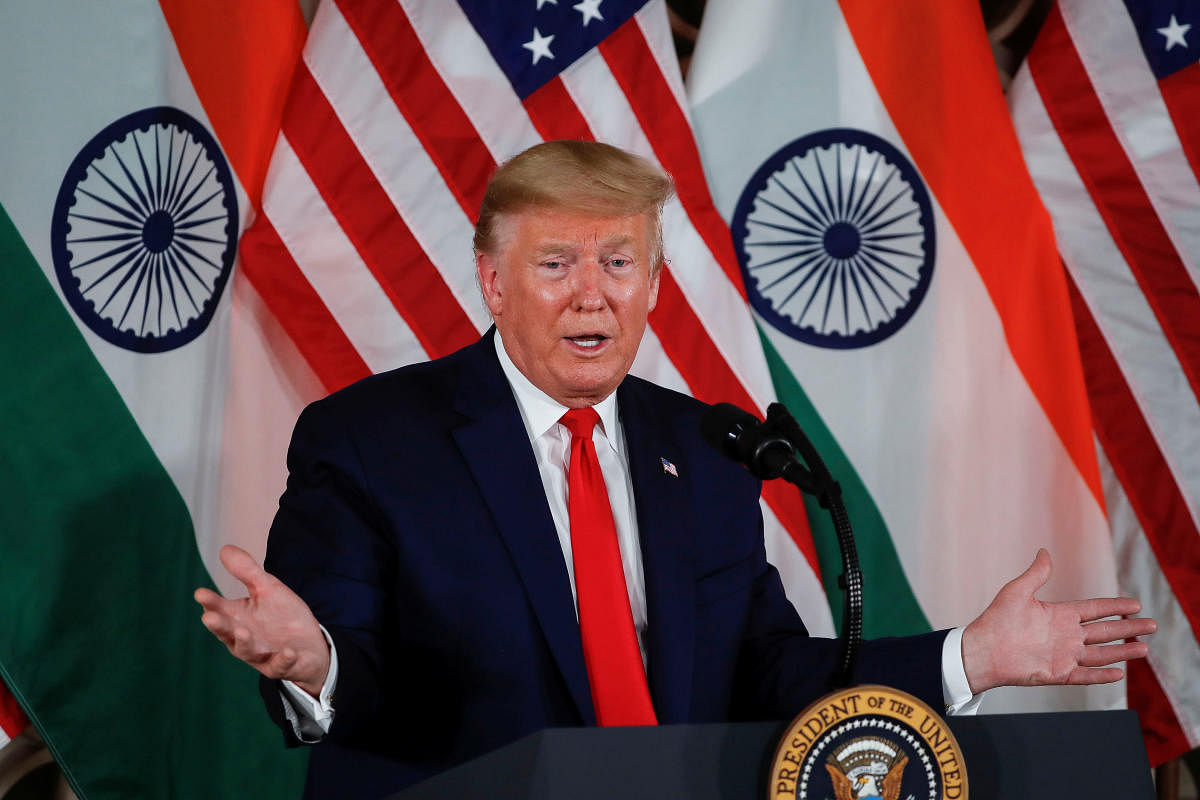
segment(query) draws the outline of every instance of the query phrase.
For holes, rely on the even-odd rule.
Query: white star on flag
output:
[[[536,65],[542,57],[553,59],[554,57],[549,48],[550,44],[555,37],[553,34],[543,37],[535,26],[533,33],[533,39],[521,46],[531,51],[532,55],[532,64]]]
[[[578,11],[583,15],[582,24],[586,27],[589,22],[593,19],[603,21],[603,18],[598,9],[602,0],[580,0],[582,1],[573,6],[573,9]]]
[[[552,4],[557,5],[557,0],[536,0],[537,5],[535,10],[540,10],[544,5],[548,3]]]
[[[1165,27],[1156,30],[1166,38],[1165,50],[1169,51],[1177,44],[1187,49],[1188,45],[1185,36],[1192,26],[1189,24],[1180,24],[1176,19],[1175,15],[1171,15],[1169,25]]]

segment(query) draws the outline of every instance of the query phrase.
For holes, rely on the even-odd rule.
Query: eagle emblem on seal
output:
[[[836,800],[854,800],[858,798],[880,798],[884,800],[898,800],[901,790],[903,771],[909,759],[894,743],[879,737],[867,736],[854,739],[844,744],[829,755],[825,765],[831,778]]]

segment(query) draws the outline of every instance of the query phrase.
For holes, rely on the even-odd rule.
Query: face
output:
[[[509,356],[529,381],[558,402],[572,409],[596,404],[613,392],[630,369],[658,294],[659,274],[651,275],[650,248],[651,218],[645,214],[600,219],[566,212],[530,210],[500,220],[497,253],[477,254],[477,269],[484,296]]]

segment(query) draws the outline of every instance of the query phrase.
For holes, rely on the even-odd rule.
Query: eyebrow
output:
[[[554,253],[571,252],[578,248],[575,242],[550,242],[539,247],[535,252],[535,257],[541,257]],[[630,235],[615,235],[599,241],[599,247],[603,250],[627,247],[633,244],[635,238]]]

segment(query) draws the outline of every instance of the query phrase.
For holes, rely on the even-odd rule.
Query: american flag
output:
[[[1139,710],[1152,763],[1160,763],[1200,744],[1200,437],[1200,107],[1200,5],[1190,0],[1062,0],[1049,16],[1009,95],[1015,122],[1032,176],[1051,215],[1067,271],[1105,481],[1106,499],[1123,592],[1139,597],[1161,626],[1149,639],[1150,658],[1128,666],[1129,705]]]
[[[711,402],[729,401],[761,414],[774,394],[725,223],[713,207],[694,140],[664,3],[624,0],[325,0],[318,9],[289,94],[263,194],[263,213],[242,238],[242,272],[328,392],[383,369],[445,355],[475,340],[491,324],[476,288],[471,244],[473,225],[487,180],[498,163],[543,140],[568,138],[606,141],[649,158],[674,175],[679,195],[664,212],[665,251],[670,260],[633,372]],[[833,632],[802,501],[788,486],[770,484],[763,493],[768,553],[784,575],[789,595],[817,633]]]

